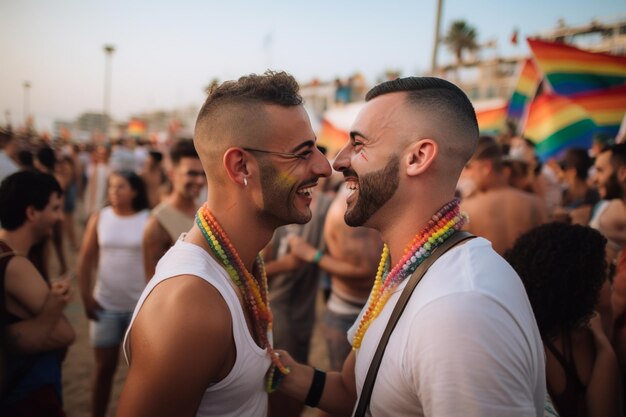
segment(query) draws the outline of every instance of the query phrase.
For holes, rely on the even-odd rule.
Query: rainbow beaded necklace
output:
[[[198,211],[196,215],[196,223],[203,234],[212,252],[222,263],[228,274],[243,296],[246,308],[252,320],[255,333],[263,348],[267,348],[272,364],[266,376],[266,390],[273,393],[283,376],[289,373],[289,369],[283,365],[268,339],[268,333],[272,327],[272,313],[269,305],[268,296],[267,278],[263,261],[259,254],[256,259],[256,267],[261,279],[257,280],[246,268],[228,237],[208,208],[206,202]]]
[[[384,245],[374,284],[368,300],[366,309],[359,322],[352,344],[354,350],[360,348],[362,340],[371,323],[378,317],[393,291],[401,282],[411,275],[422,262],[439,246],[448,238],[463,226],[467,219],[465,213],[460,213],[459,200],[455,199],[445,205],[431,217],[426,226],[418,233],[404,250],[404,255],[396,265],[390,270],[389,247]]]

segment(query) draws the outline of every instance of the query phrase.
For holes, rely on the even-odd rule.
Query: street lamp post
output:
[[[110,106],[111,84],[111,59],[112,55],[115,50],[115,46],[110,44],[104,45],[105,57],[105,80],[104,87],[103,110],[103,134],[108,135]]]
[[[28,127],[28,122],[30,110],[29,101],[29,93],[31,86],[31,85],[30,81],[24,81],[22,85],[23,85],[24,93],[23,106],[24,104],[24,125],[27,129]]]

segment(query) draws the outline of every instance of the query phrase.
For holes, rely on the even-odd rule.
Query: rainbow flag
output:
[[[572,96],[571,100],[582,107],[586,111],[597,126],[596,133],[602,133],[614,138],[618,132],[626,111],[626,85],[605,90]]]
[[[520,67],[519,76],[515,89],[509,102],[509,106],[507,112],[507,118],[518,122],[518,125],[524,117],[530,102],[534,97],[542,77],[539,71],[531,58],[528,58],[523,61]]]
[[[585,51],[572,46],[535,39],[527,39],[537,65],[544,74],[552,89],[556,94],[567,96],[618,86],[626,85],[626,57],[608,54]]]
[[[142,137],[145,135],[146,131],[146,127],[145,122],[141,120],[136,118],[132,118],[128,125],[127,130],[128,135],[131,137]]]
[[[318,144],[327,148],[329,156],[335,155],[349,140],[349,132],[339,128],[326,119],[322,119],[322,124],[320,132],[318,134]]]
[[[523,135],[533,141],[536,145],[535,151],[542,161],[558,156],[565,150],[572,147],[590,148],[593,136],[596,131],[596,125],[584,108],[568,98],[552,94],[544,94],[535,99],[530,106]]]
[[[505,128],[508,105],[506,102],[492,107],[482,108],[476,108],[476,115],[480,133],[483,134],[496,134],[501,132]]]

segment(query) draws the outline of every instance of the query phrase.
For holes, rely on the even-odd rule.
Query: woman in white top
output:
[[[142,179],[133,172],[114,172],[109,178],[107,192],[109,205],[92,215],[87,225],[78,260],[78,281],[86,314],[90,321],[90,337],[95,353],[96,368],[92,390],[92,417],[105,417],[110,396],[112,381],[117,365],[120,346],[135,306],[145,286],[145,278],[142,259],[142,239],[144,226],[149,215],[146,189]],[[95,288],[92,284],[92,273],[97,265],[97,276]]]

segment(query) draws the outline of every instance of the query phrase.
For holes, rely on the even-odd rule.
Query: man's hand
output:
[[[289,238],[289,249],[291,253],[292,253],[300,259],[306,262],[312,262],[316,254],[317,249],[309,244],[300,236],[294,235]]]
[[[83,298],[83,302],[86,316],[91,320],[98,321],[97,311],[102,309],[98,302],[94,299],[92,295],[88,295],[88,296]]]

